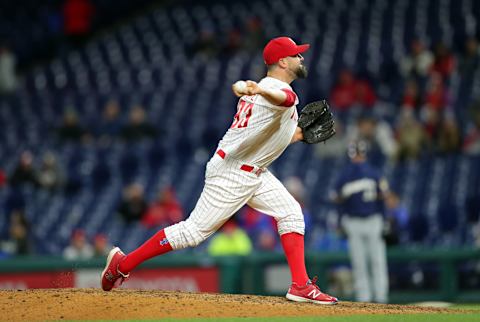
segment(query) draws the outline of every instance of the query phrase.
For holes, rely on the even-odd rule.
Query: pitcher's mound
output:
[[[17,321],[74,320],[108,320],[178,318],[199,318],[238,317],[315,316],[366,314],[399,314],[452,312],[444,309],[397,305],[391,305],[344,302],[340,302],[336,305],[322,305],[291,302],[282,297],[195,293],[128,290],[116,289],[110,292],[104,292],[98,289],[37,289],[24,291],[8,290],[0,291],[0,320]]]

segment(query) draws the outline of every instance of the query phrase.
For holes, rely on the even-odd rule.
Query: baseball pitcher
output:
[[[128,277],[130,272],[141,263],[151,258],[173,250],[196,246],[213,234],[238,210],[245,204],[276,219],[282,244],[292,276],[292,284],[286,296],[289,300],[300,302],[311,302],[319,304],[336,304],[338,299],[321,292],[316,283],[316,278],[310,279],[306,272],[304,256],[304,219],[300,206],[276,177],[268,170],[268,166],[282,154],[289,144],[299,141],[310,143],[318,143],[326,140],[335,134],[333,120],[326,101],[311,103],[304,107],[299,117],[296,106],[300,101],[290,85],[295,79],[307,77],[307,71],[302,54],[310,48],[308,44],[298,45],[289,37],[280,37],[271,40],[264,48],[263,57],[268,69],[266,77],[259,82],[255,81],[237,82],[232,87],[234,94],[239,97],[236,114],[230,127],[220,142],[212,157],[206,165],[205,184],[199,200],[188,219],[168,227],[158,232],[137,249],[126,256],[118,247],[113,248],[108,256],[105,268],[100,278],[103,290],[108,291]]]

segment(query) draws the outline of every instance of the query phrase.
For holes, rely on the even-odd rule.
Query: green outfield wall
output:
[[[283,295],[291,280],[283,253],[255,253],[246,257],[224,257],[212,258],[204,254],[183,252],[179,254],[173,253],[150,260],[137,268],[129,281],[124,284],[128,288],[145,288],[174,290],[276,295]],[[391,282],[390,303],[401,303],[425,301],[480,302],[480,289],[470,287],[480,278],[480,249],[457,249],[453,250],[431,249],[391,249],[388,253],[389,270],[391,279],[410,278],[404,274],[412,271],[408,268],[416,268],[423,279],[430,282],[426,285],[419,284],[412,287],[403,287],[405,283]],[[0,289],[15,289],[61,287],[97,287],[100,273],[103,268],[105,259],[101,258],[83,261],[67,261],[59,257],[38,257],[28,256],[0,260]],[[335,273],[340,268],[348,268],[349,259],[347,253],[307,253],[306,258],[308,271],[320,277],[318,283],[322,289],[329,290],[334,282]],[[343,300],[352,300],[351,296],[344,296]]]

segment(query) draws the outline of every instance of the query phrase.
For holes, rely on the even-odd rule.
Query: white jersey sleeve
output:
[[[285,91],[287,94],[287,96],[293,96],[293,100],[292,102],[294,106],[298,105],[299,101],[297,96],[289,84],[270,77],[266,77],[259,82],[259,86],[266,89],[279,89]],[[290,106],[281,106],[270,103],[267,99],[262,96],[258,95],[257,104],[276,110],[281,110],[283,111]],[[290,97],[287,97],[287,101],[288,101]]]

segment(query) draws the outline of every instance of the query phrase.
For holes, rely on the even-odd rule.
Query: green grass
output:
[[[179,319],[174,319],[144,320],[125,320],[131,322],[159,321],[164,322],[212,322],[216,321],[223,322],[293,322],[291,321],[300,322],[338,322],[342,321],[351,322],[414,322],[418,321],[453,322],[478,322],[480,319],[480,314],[409,314],[381,315],[365,315],[343,316],[305,317],[289,317],[267,318],[217,318]],[[460,308],[467,308],[463,306]]]
[[[153,320],[122,320],[122,322],[151,322],[155,321],[168,322],[255,322],[328,322],[404,322],[431,321],[440,322],[480,322],[480,311],[477,315],[476,310],[480,310],[480,304],[471,303],[473,304],[454,304],[448,309],[475,310],[470,313],[464,314],[403,314],[377,315],[365,315],[343,316],[330,316],[308,317],[282,317],[260,318],[200,318],[178,319],[173,318]],[[95,320],[95,322],[116,322],[116,320]]]
[[[472,303],[473,304],[455,304],[448,308],[458,309],[471,310],[480,310],[480,304],[476,304]]]

